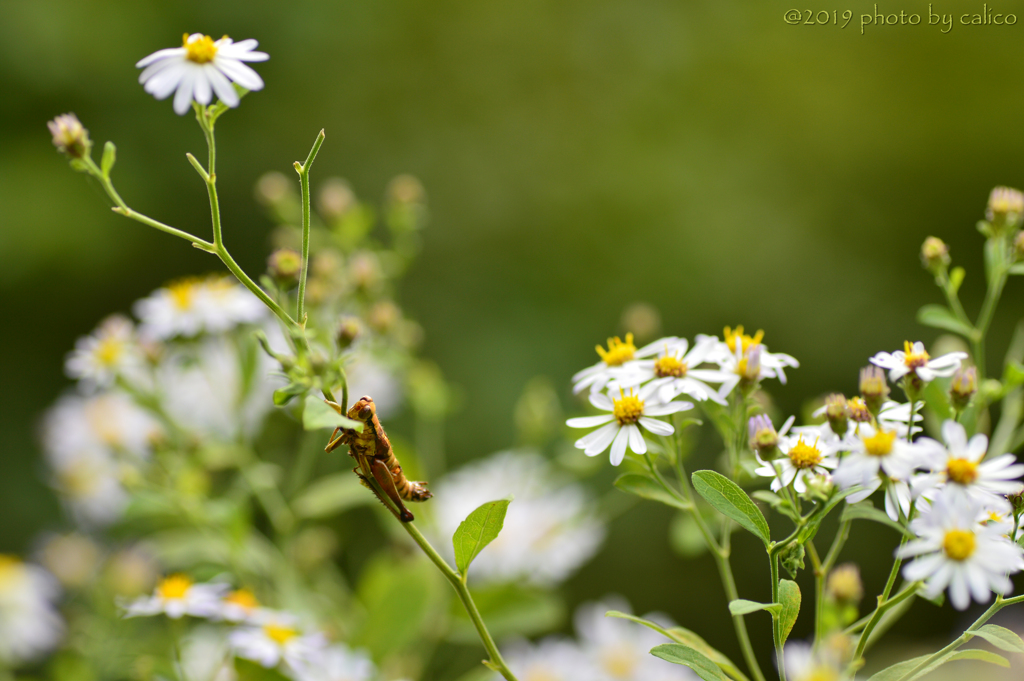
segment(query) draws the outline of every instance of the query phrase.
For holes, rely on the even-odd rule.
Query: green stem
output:
[[[295,162],[294,166],[300,178],[302,201],[302,244],[300,276],[297,298],[297,320],[300,326],[304,326],[306,321],[305,298],[309,254],[310,212],[309,173],[311,166],[325,138],[325,133],[322,128],[313,145],[304,164]]]
[[[882,594],[878,596],[877,607],[862,632],[853,658],[854,661],[861,659],[871,633],[886,610],[890,607],[889,597],[898,575],[902,562],[902,558],[896,558]],[[903,547],[909,538],[904,533],[899,548]]]
[[[985,367],[985,339],[997,305],[1006,282],[1008,273],[1007,268],[1004,264],[1006,249],[1006,244],[1004,236],[996,236],[1000,253],[999,262],[994,265],[996,272],[994,277],[988,277],[988,285],[985,298],[975,326],[977,340],[973,343],[974,357],[978,373],[979,385],[984,379],[986,374]]]

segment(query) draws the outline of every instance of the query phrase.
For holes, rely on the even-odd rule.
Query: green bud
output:
[[[864,401],[871,413],[877,414],[890,393],[884,370],[874,364],[860,369],[859,391]]]
[[[950,386],[950,399],[952,404],[957,411],[963,410],[968,404],[973,396],[978,390],[978,373],[976,367],[971,366],[966,368],[962,367],[957,370],[952,379]]]
[[[780,561],[782,566],[790,576],[791,578],[795,579],[799,570],[804,568],[804,562],[805,550],[804,545],[794,542],[780,552]]]
[[[286,248],[275,250],[268,259],[268,270],[272,277],[282,286],[290,287],[298,284],[301,272],[302,261],[301,256],[297,251]]]
[[[995,187],[990,194],[986,211],[986,218],[998,234],[1005,229],[1015,229],[1019,227],[1024,216],[1024,193],[1016,189],[1005,187]]]
[[[779,437],[769,417],[763,413],[750,418],[748,422],[748,440],[751,446],[758,454],[763,461],[769,461],[779,457],[780,453],[777,446]]]
[[[1015,260],[1024,260],[1024,230],[1023,232],[1018,233],[1014,240],[1014,256]]]
[[[848,425],[849,411],[845,397],[841,394],[836,393],[828,396],[825,401],[825,414],[831,428],[834,433],[841,437],[846,433]]]
[[[1018,493],[1006,495],[1006,498],[1011,505],[1015,516],[1019,515],[1024,512],[1024,492],[1018,492]]]
[[[863,596],[863,587],[859,573],[859,567],[853,563],[845,563],[834,568],[828,575],[826,590],[828,597],[839,603],[858,603]]]
[[[111,171],[116,161],[116,147],[111,141],[107,141],[104,146],[104,150],[101,161],[101,170],[104,176],[109,177]]]
[[[74,160],[79,160],[87,156],[91,148],[92,144],[88,136],[88,132],[72,112],[58,116],[47,124],[52,136],[52,142],[58,150]]]
[[[921,254],[922,263],[926,269],[934,274],[937,274],[949,266],[950,262],[949,250],[947,245],[940,239],[933,236],[928,236],[922,245]]]
[[[340,350],[344,350],[350,347],[362,331],[362,325],[357,317],[349,316],[340,319],[335,335],[335,339]]]

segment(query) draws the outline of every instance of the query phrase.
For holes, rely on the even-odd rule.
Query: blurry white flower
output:
[[[630,614],[631,608],[625,600],[614,596],[597,603],[585,603],[578,608],[573,619],[581,647],[594,668],[593,676],[585,677],[590,681],[696,681],[696,675],[686,667],[673,664],[653,656],[648,651],[655,646],[668,642],[663,636],[641,625],[626,620],[604,616],[610,609]],[[667,627],[675,626],[663,616],[656,614],[648,614],[643,617]]]
[[[254,661],[267,668],[275,667],[282,661],[291,669],[297,671],[317,662],[326,645],[326,640],[321,633],[303,634],[295,618],[285,613],[275,613],[260,625],[244,625],[231,632],[229,641],[237,656]]]
[[[838,463],[837,453],[840,441],[830,430],[824,435],[819,428],[810,428],[788,435],[780,435],[778,446],[783,456],[769,462],[763,461],[758,455],[758,461],[763,465],[754,472],[762,476],[774,478],[771,484],[772,491],[778,491],[783,487],[793,484],[795,491],[802,494],[807,491],[807,482],[811,479],[828,474]]]
[[[843,456],[833,475],[833,479],[843,490],[858,484],[864,488],[845,498],[850,504],[866,499],[886,481],[886,511],[893,520],[899,520],[898,507],[904,516],[908,513],[911,497],[908,482],[914,469],[922,462],[923,454],[918,446],[899,437],[896,430],[877,430],[868,423],[861,423],[856,434],[847,438],[845,447],[849,448],[848,453]]]
[[[849,678],[843,671],[843,665],[825,648],[815,651],[811,644],[801,641],[792,641],[785,644],[783,655],[788,681],[843,681]]]
[[[129,460],[144,460],[150,455],[153,439],[161,433],[161,428],[153,418],[123,392],[107,392],[87,397],[72,394],[62,397],[45,415],[43,421],[42,438],[44,450],[52,464],[59,468],[61,463],[74,459],[79,451],[86,449],[96,449],[123,456]]]
[[[65,535],[52,535],[46,538],[38,553],[38,559],[60,582],[64,586],[70,588],[81,588],[90,582],[95,575],[99,565],[100,550],[97,544],[86,535],[73,533]]]
[[[961,497],[974,503],[986,510],[992,510],[1002,513],[1009,512],[1010,506],[1005,495],[1020,492],[1023,486],[1019,479],[1024,472],[1024,464],[1018,464],[1014,455],[1006,454],[984,461],[988,445],[988,438],[983,434],[977,434],[968,441],[964,427],[951,419],[942,424],[942,436],[946,446],[928,438],[922,438],[916,443],[923,447],[927,457],[925,464],[933,473],[922,477],[915,487],[943,485],[943,493],[951,498]]]
[[[508,509],[502,532],[474,561],[472,575],[475,580],[508,582],[520,580],[541,584],[553,584],[565,579],[596,552],[604,537],[604,527],[595,515],[591,501],[581,486],[564,480],[545,459],[535,453],[524,451],[507,451],[468,465],[444,478],[436,484],[433,505],[439,533],[443,538],[451,537],[460,524],[471,512],[484,503],[513,494],[515,499]],[[451,556],[451,541],[445,541],[444,545]]]
[[[143,596],[125,606],[125,617],[148,616],[160,614],[166,614],[169,618],[178,619],[185,615],[204,618],[215,617],[218,613],[222,596],[229,589],[228,585],[220,583],[195,584],[188,576],[176,574],[162,579],[151,596]]]
[[[75,344],[75,349],[68,355],[65,366],[68,376],[74,379],[81,379],[89,387],[109,387],[119,375],[129,374],[138,370],[142,363],[142,357],[135,339],[134,326],[130,320],[121,315],[113,315],[104,320],[90,335],[79,338]]]
[[[623,460],[627,447],[636,454],[646,454],[647,445],[640,427],[655,435],[672,435],[675,428],[670,424],[650,417],[667,415],[693,408],[693,404],[684,401],[664,403],[645,386],[638,395],[631,389],[629,395],[621,390],[618,399],[602,393],[592,392],[589,397],[591,404],[611,414],[573,418],[566,422],[569,427],[580,428],[601,427],[576,441],[575,446],[589,456],[595,456],[604,452],[611,445],[611,464],[617,467]]]
[[[370,681],[376,677],[376,668],[368,654],[362,650],[353,650],[342,644],[335,644],[312,657],[310,662],[298,662],[294,668],[295,678],[299,681]]]
[[[548,637],[534,644],[527,641],[517,641],[501,651],[509,667],[520,681],[577,681],[581,679],[592,679],[597,673],[592,663],[574,642],[556,637]],[[494,679],[497,681],[502,677],[495,675]]]
[[[706,361],[717,343],[716,339],[707,338],[690,349],[687,339],[673,337],[661,339],[636,352],[636,359],[618,367],[612,367],[607,371],[614,379],[608,388],[613,392],[623,388],[627,389],[647,383],[646,388],[656,392],[661,401],[668,402],[682,393],[698,400],[710,399],[721,404],[726,403],[720,392],[727,395],[739,380],[738,375],[718,370],[697,368]],[[719,389],[711,388],[708,383],[722,384]]]
[[[1000,525],[980,525],[976,521],[980,508],[961,496],[952,497],[942,492],[908,527],[919,537],[897,550],[899,558],[918,557],[903,568],[905,579],[913,581],[926,580],[925,594],[932,599],[948,587],[950,600],[956,609],[965,610],[972,599],[980,603],[988,602],[992,592],[1005,595],[1013,589],[1007,574],[1024,570],[1024,551],[1004,536]]]
[[[226,633],[221,628],[211,625],[196,627],[182,642],[180,652],[180,661],[184,678],[197,681],[235,681],[237,677],[233,662],[233,655],[228,642]]]
[[[60,590],[55,579],[40,567],[25,563],[14,557],[0,554],[0,665],[7,666],[32,661],[56,646],[64,632],[64,625],[54,605]]]
[[[608,347],[607,351],[601,345],[596,346],[596,351],[601,358],[599,362],[577,373],[572,377],[574,393],[579,393],[585,388],[590,387],[592,392],[597,392],[604,388],[612,377],[610,369],[621,366],[635,357],[637,350],[633,342],[633,333],[627,333],[625,343],[618,337],[608,338]],[[653,346],[646,346],[644,350]]]
[[[698,334],[694,342],[699,344],[711,341],[715,343],[708,355],[707,359],[720,365],[722,371],[737,375],[743,378],[762,380],[766,378],[777,378],[782,384],[786,383],[785,367],[799,367],[799,362],[792,356],[782,353],[772,353],[761,343],[764,334],[761,329],[753,336],[745,334],[743,326],[737,326],[735,330],[725,326],[724,333],[725,341],[719,341],[717,337]],[[723,384],[720,394],[724,397],[729,392],[724,389],[734,384]],[[756,364],[757,372],[753,373],[755,367],[748,366],[752,361]]]
[[[898,381],[909,373],[913,373],[924,382],[928,382],[937,377],[945,377],[952,376],[959,367],[962,360],[967,358],[967,352],[954,352],[932,359],[925,349],[924,344],[919,341],[912,344],[908,341],[904,342],[904,350],[891,353],[885,352],[880,352],[868,360],[873,364],[889,371],[889,379],[894,382]]]
[[[72,453],[62,452],[60,457],[49,457],[49,462],[53,470],[52,484],[76,522],[85,529],[108,525],[120,517],[128,502],[128,495],[120,481],[119,468],[108,452],[95,448],[76,450]]]
[[[255,596],[249,589],[241,588],[226,594],[220,602],[216,618],[234,622],[243,622],[260,620],[263,610]]]
[[[135,67],[144,69],[139,78],[145,90],[160,101],[176,91],[173,106],[175,112],[182,116],[189,108],[193,100],[204,105],[209,104],[214,93],[225,104],[231,107],[238,106],[239,98],[231,83],[232,81],[248,90],[261,90],[264,84],[258,74],[243,62],[263,61],[269,58],[266,53],[254,51],[258,43],[253,38],[236,43],[226,36],[216,41],[206,35],[196,33],[183,36],[183,47],[162,49],[139,61]]]
[[[244,323],[254,323],[266,316],[266,310],[262,303],[245,288],[224,276],[215,275],[206,278],[192,277],[177,280],[155,291],[148,297],[135,302],[133,309],[141,321],[140,334],[164,340],[177,336],[192,337],[202,332],[221,333]]]

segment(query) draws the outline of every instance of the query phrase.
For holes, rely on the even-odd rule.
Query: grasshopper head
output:
[[[349,418],[366,421],[372,417],[375,413],[375,405],[371,396],[362,396],[351,408],[348,413]]]

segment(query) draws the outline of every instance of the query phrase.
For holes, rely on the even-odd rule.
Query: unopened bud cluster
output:
[[[972,366],[958,369],[951,380],[950,389],[950,396],[951,404],[959,411],[963,410],[968,404],[973,396],[978,390],[978,373],[976,367]]]
[[[825,414],[831,428],[834,433],[841,437],[846,433],[848,425],[849,415],[848,403],[843,395],[836,393],[828,396],[825,401]]]
[[[930,235],[923,243],[921,251],[921,257],[922,263],[926,269],[934,274],[937,274],[949,266],[951,260],[949,254],[949,247],[940,239]]]
[[[1014,229],[1019,227],[1024,216],[1024,193],[1016,189],[1005,187],[997,187],[991,190],[986,211],[986,219],[997,231],[1001,231],[1005,228]]]
[[[47,124],[52,136],[53,145],[60,151],[72,159],[79,160],[87,156],[92,145],[88,132],[72,112],[58,116]]]
[[[890,393],[884,369],[874,365],[870,365],[861,369],[859,385],[860,394],[871,413],[877,414]]]
[[[280,284],[286,286],[292,286],[298,283],[301,271],[302,263],[301,255],[295,250],[284,248],[273,251],[268,260],[268,270],[272,277]]]
[[[748,435],[750,446],[757,452],[761,459],[767,461],[776,458],[779,452],[777,448],[779,437],[769,417],[763,413],[750,418],[748,425]]]
[[[828,575],[826,590],[828,597],[837,602],[855,604],[859,602],[863,595],[863,587],[860,577],[858,565],[852,563],[846,563],[835,567]]]

